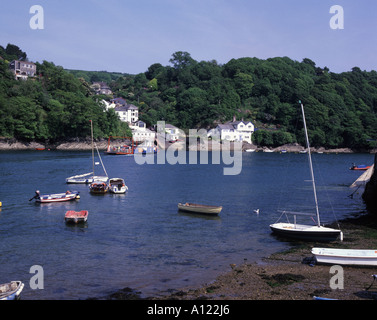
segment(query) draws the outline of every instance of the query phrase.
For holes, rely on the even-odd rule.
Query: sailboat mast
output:
[[[94,168],[95,164],[94,163],[94,152],[93,137],[93,127],[92,120],[90,120],[91,126],[91,136],[92,152],[92,158],[93,174],[93,178],[95,173]]]
[[[308,154],[310,169],[311,177],[313,188],[314,197],[316,210],[317,220],[317,224],[319,228],[320,224],[319,210],[317,197],[315,180],[314,177],[313,167],[312,163],[310,147],[307,129],[305,115],[304,111],[304,107],[301,101],[298,102],[301,104],[301,108],[303,119],[305,132],[307,148],[308,148]]]

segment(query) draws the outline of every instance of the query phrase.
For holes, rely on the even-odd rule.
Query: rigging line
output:
[[[291,152],[288,152],[286,162],[283,170],[284,174],[284,178],[283,180],[284,184],[282,189],[287,186],[288,174],[288,167],[293,164],[291,163],[293,155],[292,156]],[[299,112],[297,112],[296,116],[296,120],[294,128],[294,134],[295,138],[297,136],[298,128],[298,124],[301,118],[300,117]],[[279,192],[278,209],[276,210],[281,210],[281,205],[283,194],[283,192],[281,191]]]
[[[322,182],[322,184],[323,188],[324,188],[328,203],[330,204],[331,210],[335,219],[335,221],[339,229],[340,229],[340,226],[337,218],[335,212],[331,199],[330,200],[328,189],[319,166],[318,163],[314,163],[314,164],[316,168],[316,172],[319,173],[320,179]]]
[[[108,175],[106,171],[105,167],[102,161],[98,148],[95,142],[94,144],[95,146],[100,160],[101,164],[106,175],[107,177]]]

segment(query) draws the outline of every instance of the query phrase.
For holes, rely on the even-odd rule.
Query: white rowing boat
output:
[[[377,250],[353,249],[344,249],[322,248],[313,248],[312,253],[315,257],[318,263],[348,265],[373,266],[377,266]]]

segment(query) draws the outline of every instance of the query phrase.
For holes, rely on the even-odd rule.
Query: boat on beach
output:
[[[319,209],[316,191],[316,187],[311,156],[310,147],[303,104],[300,101],[305,133],[311,178],[314,197],[315,209],[315,215],[311,213],[301,212],[281,211],[283,215],[292,214],[294,217],[294,224],[288,221],[287,223],[279,222],[280,218],[276,223],[269,225],[272,232],[283,237],[297,239],[299,240],[328,242],[337,240],[340,236],[340,240],[343,240],[343,234],[340,230],[321,226],[320,221]],[[317,225],[297,224],[296,221],[296,215],[312,216],[316,216],[317,220]]]
[[[125,184],[124,179],[120,178],[111,178],[109,181],[109,191],[112,193],[118,194],[122,194],[126,192],[128,189],[128,188]]]
[[[24,287],[24,284],[20,281],[13,281],[4,284],[0,284],[0,300],[18,300],[22,291]]]
[[[318,263],[330,264],[343,265],[348,265],[371,266],[377,266],[377,250],[351,249],[345,249],[323,248],[318,248],[314,247],[311,251],[315,258]]]
[[[202,204],[188,203],[187,202],[183,204],[181,203],[178,204],[178,210],[193,213],[203,214],[210,215],[217,215],[221,212],[222,208],[222,206],[204,205]]]
[[[34,199],[35,199],[36,202],[41,203],[45,203],[62,202],[75,200],[80,198],[79,193],[78,191],[68,191],[64,193],[48,194],[44,195],[40,195],[39,190],[36,190],[36,195],[32,198],[28,200],[30,201]]]
[[[76,211],[70,210],[66,212],[65,217],[65,222],[68,223],[72,223],[76,224],[86,222],[88,217],[88,211],[86,210]]]

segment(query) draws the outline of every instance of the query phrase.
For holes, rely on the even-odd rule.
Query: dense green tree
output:
[[[203,127],[208,128],[230,121],[235,117],[239,120],[251,120],[261,128],[269,128],[257,130],[253,136],[254,143],[271,146],[294,142],[304,143],[302,119],[298,99],[304,102],[311,145],[332,148],[340,147],[369,148],[373,146],[371,141],[377,139],[377,71],[366,72],[355,66],[350,72],[333,73],[326,67],[318,67],[312,59],[304,58],[301,63],[284,56],[264,60],[248,57],[231,60],[222,66],[214,60],[197,62],[188,52],[180,51],[173,53],[168,67],[157,63],[151,65],[146,72],[135,75],[101,71],[66,70],[49,62],[37,63],[37,77],[24,81],[16,81],[9,69],[8,64],[11,59],[27,59],[27,55],[17,46],[9,44],[5,47],[0,47],[0,89],[0,136],[29,140],[36,139],[63,139],[90,136],[89,120],[93,120],[95,138],[111,135],[122,135],[130,130],[127,125],[119,121],[113,111],[105,111],[99,102],[107,96],[93,96],[89,85],[94,81],[104,81],[109,84],[115,96],[123,97],[129,102],[138,106],[140,119],[151,125],[162,119],[183,129]]]

